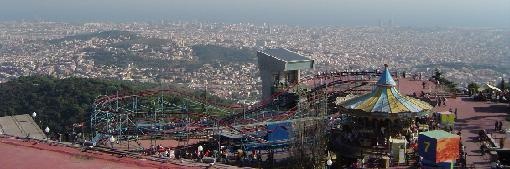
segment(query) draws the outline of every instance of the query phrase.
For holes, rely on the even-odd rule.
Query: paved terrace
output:
[[[103,152],[89,150],[85,152],[71,145],[61,144],[54,143],[50,144],[46,142],[37,140],[22,140],[11,137],[7,137],[4,135],[0,135],[0,160],[1,168],[29,169],[38,168],[67,169],[71,168],[76,169],[94,169],[98,168],[119,169],[143,169],[156,168],[161,169],[165,168],[172,169],[194,169],[207,168],[236,169],[239,167],[217,164],[212,166],[204,163],[197,163],[190,160],[168,160],[164,163],[150,160],[143,158],[122,157]]]
[[[494,123],[497,121],[503,121],[503,129],[507,129],[508,123],[505,119],[510,110],[510,107],[506,104],[487,102],[477,102],[467,97],[459,97],[457,98],[447,98],[446,106],[436,107],[435,106],[434,111],[447,111],[451,108],[453,111],[456,107],[458,110],[458,118],[456,124],[456,130],[462,130],[461,138],[463,143],[466,147],[467,157],[467,167],[478,168],[490,168],[490,160],[488,155],[482,157],[479,150],[480,144],[474,140],[478,137],[478,130],[484,129],[491,133],[498,144],[500,139],[504,137],[503,133],[494,132]],[[434,92],[435,87],[432,82],[428,82],[424,90],[422,86],[422,81],[412,81],[405,79],[399,79],[399,88],[401,93],[410,95],[415,91],[418,95],[422,90],[425,92]]]

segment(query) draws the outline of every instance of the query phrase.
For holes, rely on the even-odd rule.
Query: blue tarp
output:
[[[268,124],[267,127],[268,132],[267,139],[268,142],[280,141],[289,139],[292,131],[292,123],[290,122],[282,122],[280,123]]]

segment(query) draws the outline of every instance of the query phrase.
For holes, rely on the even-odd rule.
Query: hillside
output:
[[[237,63],[256,62],[257,58],[256,55],[256,51],[251,49],[245,48],[242,49],[225,47],[213,45],[196,45],[192,47],[194,53],[198,58],[198,64],[210,63],[218,61],[221,62],[233,63]]]
[[[144,83],[140,83],[128,81],[97,79],[76,78],[60,79],[44,76],[32,76],[28,77],[23,77],[4,83],[0,83],[0,98],[2,98],[0,105],[0,116],[16,115],[23,114],[29,114],[33,112],[37,112],[37,118],[35,121],[42,127],[49,126],[51,130],[57,133],[69,133],[73,124],[83,122],[88,127],[93,103],[96,98],[101,95],[109,95],[116,94],[118,90],[120,95],[127,93],[137,93],[143,90],[158,88],[159,84]],[[199,90],[194,90],[180,86],[170,84],[169,87],[175,88],[196,98],[204,98],[204,92]],[[229,105],[234,101],[222,99],[208,94],[210,104]],[[165,95],[165,99],[173,103],[182,104],[182,97],[173,95]]]
[[[127,67],[131,62],[139,67],[152,67],[156,68],[163,67],[167,67],[173,63],[168,60],[156,59],[154,58],[144,57],[133,52],[126,50],[113,52],[107,50],[103,48],[85,48],[81,51],[88,53],[87,58],[93,59],[96,64],[103,65],[114,65],[120,67]]]
[[[36,121],[41,125],[45,126],[48,125],[54,132],[62,132],[71,129],[72,124],[87,121],[94,99],[101,94],[112,94],[118,91],[140,91],[144,89],[154,87],[152,84],[132,83],[134,82],[78,78],[58,79],[50,77],[40,76],[33,76],[29,77],[21,77],[15,80],[0,84],[0,97],[2,100],[0,103],[0,116],[24,114],[35,112],[38,114]]]
[[[49,42],[52,43],[60,43],[66,41],[72,41],[76,40],[83,41],[91,40],[92,38],[109,39],[137,39],[141,38],[137,35],[131,32],[127,31],[112,30],[110,31],[103,31],[90,33],[76,34],[78,35],[69,36],[59,39],[50,40]]]

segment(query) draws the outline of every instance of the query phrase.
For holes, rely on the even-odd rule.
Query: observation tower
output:
[[[293,84],[299,83],[300,75],[300,70],[310,69],[314,67],[314,61],[295,52],[282,48],[275,48],[273,49],[269,49],[262,51],[257,51],[259,69],[262,82],[262,98],[268,98],[274,93],[276,88],[283,86],[287,86]]]

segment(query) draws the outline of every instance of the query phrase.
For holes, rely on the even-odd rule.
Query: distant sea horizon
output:
[[[237,23],[242,22],[308,26],[377,26],[383,23],[391,23],[391,25],[407,27],[480,27],[503,28],[510,27],[510,0],[431,0],[424,1],[402,0],[372,0],[368,1],[358,0],[142,0],[17,0],[3,2],[0,6],[0,21],[41,20],[78,23],[93,22],[157,22],[162,20]]]
[[[309,27],[343,27],[347,28],[364,27],[374,27],[397,28],[454,28],[477,29],[510,29],[510,26],[466,26],[444,25],[436,24],[438,25],[400,25],[395,23],[391,25],[371,24],[330,24],[310,24],[288,23],[266,22],[244,21],[230,21],[232,22],[224,21],[198,20],[197,19],[187,20],[172,20],[168,19],[154,20],[128,20],[130,19],[122,20],[70,20],[48,19],[44,19],[38,18],[35,19],[0,20],[0,23],[20,23],[24,22],[31,23],[41,23],[45,22],[52,23],[58,23],[81,24],[95,23],[116,24],[145,23],[148,24],[161,24],[162,22],[166,24],[183,22],[181,23],[206,23],[210,24],[214,23],[221,24],[253,24],[259,26],[265,24],[279,26],[286,26]]]

